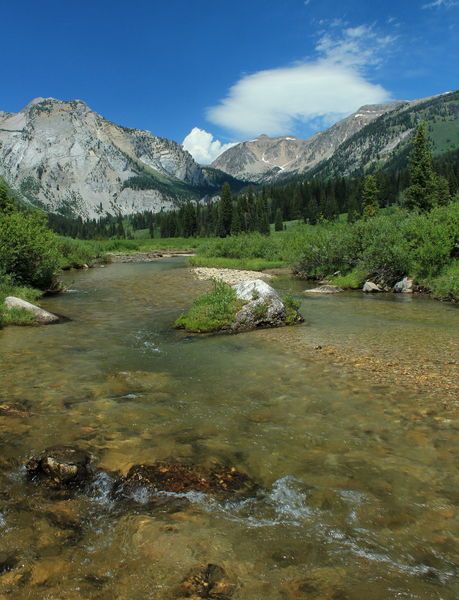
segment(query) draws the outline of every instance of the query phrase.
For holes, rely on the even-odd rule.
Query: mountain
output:
[[[420,122],[426,121],[433,154],[434,157],[459,148],[459,90],[423,99],[412,101],[379,117],[341,144],[330,158],[311,169],[309,174],[323,178],[373,172],[382,168],[402,167],[406,165],[407,157],[411,149],[411,141]]]
[[[324,131],[306,140],[286,136],[275,138],[264,136],[234,146],[223,153],[211,165],[236,177],[259,183],[276,181],[289,176],[308,173],[320,177],[346,176],[356,172],[364,172],[381,167],[390,162],[395,163],[408,151],[409,142],[420,120],[428,121],[434,155],[459,147],[458,130],[459,91],[412,101],[400,101],[377,105],[365,105],[353,114]]]
[[[281,175],[306,171],[322,161],[328,159],[340,145],[365,126],[385,113],[407,103],[401,101],[384,104],[362,106],[357,112],[338,122],[328,129],[306,140],[285,136],[273,138],[263,135],[251,141],[243,142],[232,147],[223,153],[213,162],[212,166],[241,179],[256,182],[262,182],[271,180]]]
[[[157,211],[176,207],[187,198],[198,199],[208,194],[214,195],[228,176],[215,169],[200,167],[182,146],[168,139],[156,137],[149,132],[116,125],[93,111],[82,100],[62,101],[51,98],[37,98],[16,114],[0,112],[0,174],[22,198],[48,211],[70,216],[94,217],[106,214],[124,214],[148,210]]]

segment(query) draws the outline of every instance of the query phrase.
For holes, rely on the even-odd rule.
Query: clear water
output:
[[[300,294],[307,284],[285,277],[274,284],[301,297],[306,325],[230,336],[192,337],[169,326],[209,284],[194,280],[178,258],[150,264],[118,264],[69,275],[74,292],[45,300],[44,307],[72,319],[60,325],[32,328],[10,328],[0,331],[0,403],[14,405],[17,414],[0,414],[2,449],[0,457],[0,599],[163,599],[176,597],[177,587],[194,566],[214,563],[222,566],[235,586],[233,598],[255,600],[299,598],[366,600],[409,599],[456,600],[459,596],[459,508],[457,376],[459,313],[456,307],[421,298],[387,296],[369,297],[356,293],[313,298]],[[224,503],[201,494],[189,494],[190,507],[174,512],[165,507],[151,509],[140,501],[127,509],[109,499],[113,471],[126,472],[133,464],[171,458],[208,466],[217,463],[234,466],[252,476],[261,486],[260,493],[242,501]],[[77,445],[90,451],[103,471],[92,490],[64,497],[26,482],[23,466],[29,456],[55,444]]]

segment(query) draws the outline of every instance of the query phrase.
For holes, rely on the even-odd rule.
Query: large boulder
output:
[[[397,293],[413,293],[413,280],[412,278],[404,277],[401,281],[397,282],[394,286],[394,291]]]
[[[343,288],[333,285],[325,284],[312,289],[308,289],[303,292],[308,293],[327,294],[331,294],[340,292],[344,291]]]
[[[23,309],[27,311],[32,313],[35,317],[36,322],[40,324],[44,324],[57,323],[61,319],[57,316],[39,307],[20,298],[9,296],[5,299],[4,303],[7,309]]]
[[[259,279],[255,280],[245,281],[233,286],[235,290],[238,299],[246,301],[246,303],[237,313],[234,321],[231,327],[231,331],[241,331],[254,329],[260,327],[277,327],[289,324],[298,323],[304,320],[297,310],[292,307],[286,305],[286,303],[279,295],[276,290],[269,285],[264,281]]]
[[[384,291],[378,286],[378,285],[373,282],[369,281],[366,281],[363,286],[362,291],[366,293],[376,293]]]
[[[33,481],[42,482],[50,487],[57,488],[77,487],[88,481],[92,475],[92,471],[90,466],[91,456],[85,451],[78,448],[67,446],[57,446],[46,449],[41,453],[31,458],[26,465],[26,469],[29,476]]]

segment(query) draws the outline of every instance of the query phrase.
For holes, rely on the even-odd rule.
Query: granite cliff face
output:
[[[157,211],[172,208],[186,197],[198,198],[217,187],[205,172],[179,144],[164,138],[155,137],[150,132],[118,126],[98,115],[80,100],[66,101],[37,98],[17,114],[0,112],[0,175],[27,200],[50,211],[90,218],[107,213],[123,214],[147,210]]]
[[[338,122],[326,130],[306,140],[288,136],[273,138],[263,135],[253,140],[240,143],[221,154],[211,165],[240,179],[256,182],[272,181],[282,175],[300,173],[307,171],[331,157],[340,145],[377,118],[409,103],[402,101],[383,104],[362,106],[357,112]]]

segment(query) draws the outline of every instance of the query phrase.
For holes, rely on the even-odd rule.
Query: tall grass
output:
[[[242,307],[246,302],[238,299],[234,288],[220,281],[214,281],[214,287],[212,291],[201,295],[195,299],[189,312],[180,316],[175,323],[176,328],[184,328],[188,331],[202,333],[216,331],[232,324],[235,315]]]
[[[4,305],[4,301],[7,296],[15,296],[27,301],[33,303],[42,295],[42,291],[28,287],[15,285],[11,277],[0,274],[0,327],[6,325],[23,325],[35,323],[35,316],[31,313],[23,309],[7,309]]]

